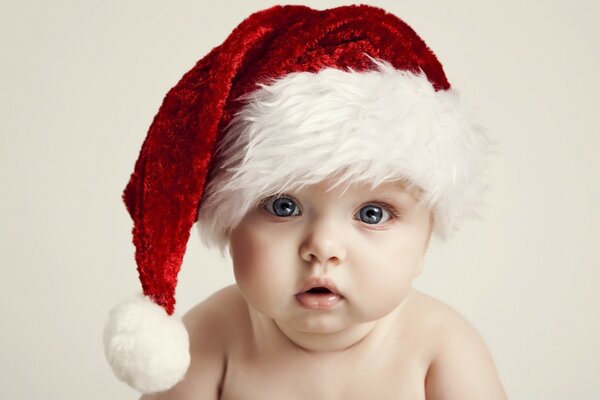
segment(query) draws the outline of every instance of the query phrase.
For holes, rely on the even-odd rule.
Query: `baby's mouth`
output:
[[[343,296],[338,293],[333,283],[325,282],[326,286],[319,286],[320,281],[318,283],[313,280],[313,282],[309,284],[295,296],[298,302],[305,308],[313,310],[325,310],[333,308],[338,303],[343,300]]]
[[[323,287],[315,287],[303,293],[317,293],[321,294],[325,293],[333,293],[330,289]]]
[[[315,276],[308,279],[299,289],[297,294],[309,293],[307,294],[324,294],[322,295],[332,294],[341,295],[338,289],[333,280],[327,277],[317,277]]]

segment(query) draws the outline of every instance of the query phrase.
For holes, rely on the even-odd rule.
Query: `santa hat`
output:
[[[423,200],[434,212],[434,232],[443,239],[456,228],[462,216],[479,216],[480,196],[486,185],[482,178],[485,158],[491,144],[484,134],[464,116],[456,92],[451,89],[440,62],[419,36],[403,21],[381,9],[360,4],[319,11],[303,6],[276,6],[251,15],[233,30],[224,43],[210,51],[169,91],[151,125],[123,197],[134,223],[133,238],[143,295],[113,309],[103,337],[107,358],[117,376],[142,392],[157,392],[170,388],[184,377],[190,361],[188,335],[181,321],[173,317],[177,277],[193,223],[198,219],[206,242],[225,246],[228,227],[232,228],[259,197],[287,188],[318,181],[338,172],[338,182],[366,181],[375,184],[394,179],[405,179],[423,190]]]

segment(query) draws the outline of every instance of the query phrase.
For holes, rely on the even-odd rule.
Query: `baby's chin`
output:
[[[358,324],[354,321],[350,321],[338,315],[315,315],[319,312],[315,312],[315,314],[295,318],[286,322],[287,325],[299,332],[317,334],[334,334]]]
[[[370,313],[360,314],[347,309],[341,309],[334,312],[330,312],[317,310],[304,313],[286,318],[274,319],[278,325],[284,325],[298,332],[309,334],[333,335],[338,334],[358,328],[363,329],[367,326],[374,324],[379,320],[387,315],[388,311],[380,313]]]
[[[358,323],[329,316],[326,318],[317,318],[311,315],[311,318],[295,319],[284,322],[274,320],[276,324],[287,338],[297,346],[307,351],[316,352],[332,352],[346,350],[362,341],[373,329],[376,322]]]

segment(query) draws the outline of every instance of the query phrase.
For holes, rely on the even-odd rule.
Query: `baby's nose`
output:
[[[347,251],[342,232],[336,229],[331,222],[322,221],[313,225],[308,232],[300,246],[299,253],[300,257],[311,264],[315,262],[324,265],[330,264],[335,266],[344,263],[347,253]]]

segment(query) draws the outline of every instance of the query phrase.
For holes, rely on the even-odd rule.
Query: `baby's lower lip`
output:
[[[340,295],[335,293],[316,293],[304,292],[296,295],[297,301],[305,308],[313,310],[324,310],[333,308],[337,304],[344,298]]]

